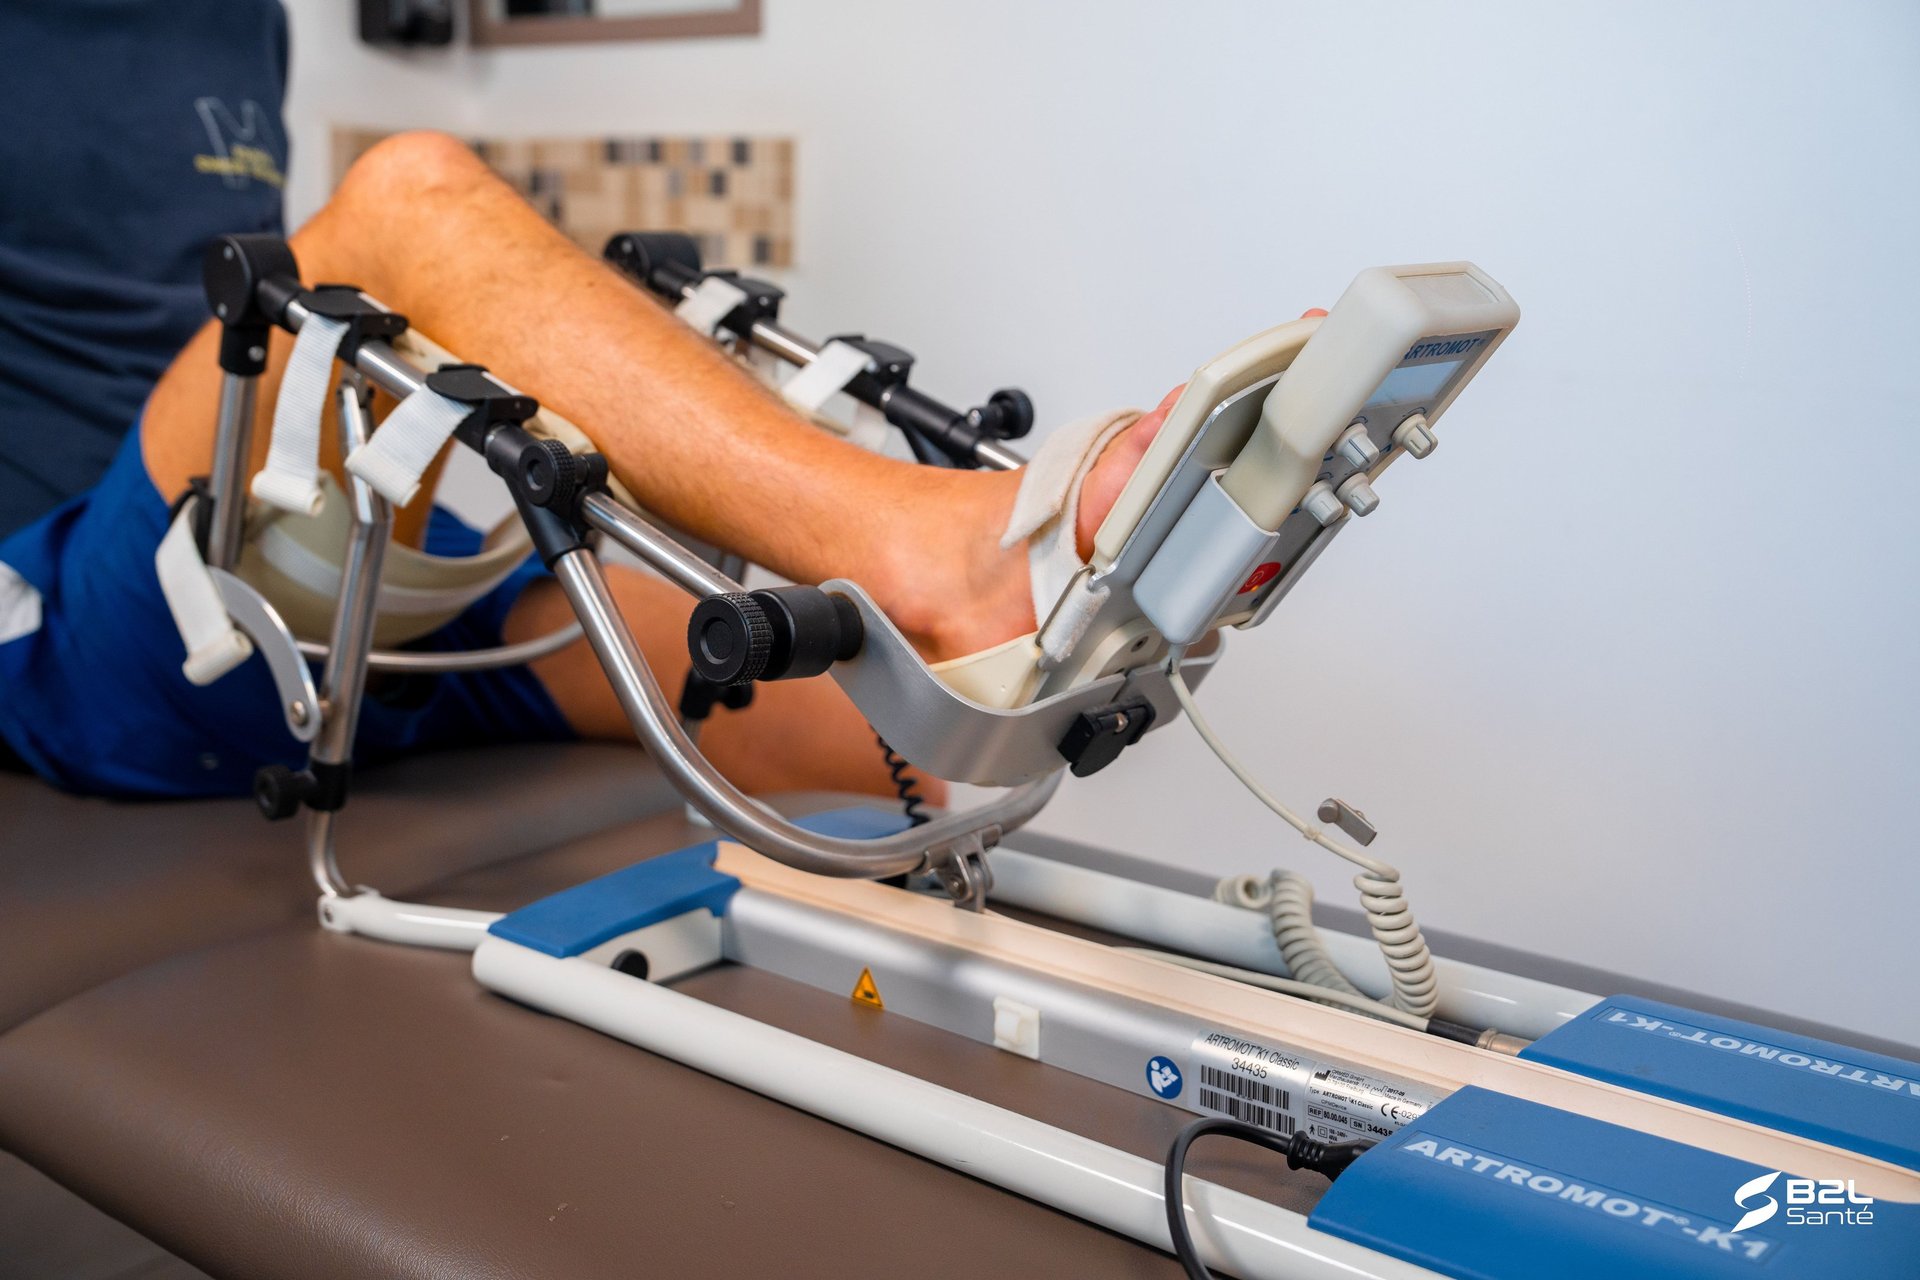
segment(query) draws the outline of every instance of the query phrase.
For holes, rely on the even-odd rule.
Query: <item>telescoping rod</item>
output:
[[[215,449],[210,482],[213,498],[206,562],[212,567],[231,570],[237,565],[241,551],[245,506],[245,475],[254,431],[257,375],[223,372],[218,412]]]
[[[883,388],[871,406],[881,411],[888,421],[908,431],[910,440],[915,432],[936,444],[949,440],[956,425],[965,424],[967,416],[907,384]],[[816,360],[822,346],[771,320],[755,320],[744,336],[748,342],[800,368]],[[1025,459],[998,440],[982,435],[965,450],[975,464],[989,470],[1015,470],[1025,465]],[[652,280],[642,282],[651,290],[673,300],[675,292],[681,300],[689,297],[699,288],[698,276],[677,286]]]

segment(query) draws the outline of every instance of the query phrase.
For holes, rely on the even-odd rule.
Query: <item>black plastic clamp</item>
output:
[[[681,719],[689,723],[699,723],[709,718],[716,707],[724,707],[730,710],[742,710],[751,705],[754,691],[751,684],[724,686],[707,679],[695,670],[689,670],[679,698],[678,709]]]
[[[603,257],[612,265],[669,301],[679,302],[688,286],[697,284],[705,272],[697,241],[689,235],[675,232],[627,232],[614,235],[605,247]]]
[[[747,336],[756,322],[776,322],[785,291],[768,282],[741,276],[736,269],[704,269],[697,242],[686,234],[666,232],[627,232],[613,235],[602,253],[605,260],[671,304],[679,303],[688,291],[710,278],[722,279],[742,290],[748,296],[719,322],[719,326],[741,338]]]
[[[408,319],[403,315],[386,309],[369,299],[356,286],[339,284],[321,284],[300,294],[298,300],[310,314],[347,323],[337,352],[340,360],[352,363],[361,345],[372,340],[392,341],[408,329]]]
[[[223,371],[242,376],[257,376],[266,368],[268,330],[282,318],[287,303],[301,292],[298,263],[284,237],[268,233],[224,235],[210,243],[203,257],[203,283],[210,309],[223,326],[219,358]]]
[[[253,781],[253,793],[256,804],[267,819],[277,821],[292,817],[303,807],[325,812],[336,812],[345,806],[349,789],[351,764],[310,761],[306,769],[298,770],[279,764],[267,765],[256,771]]]
[[[490,429],[483,452],[490,468],[505,481],[538,552],[549,569],[564,554],[584,546],[588,531],[581,505],[587,496],[607,488],[608,462],[599,453],[575,454],[561,441],[536,437],[517,423],[505,423]]]
[[[784,291],[769,282],[742,276],[734,269],[704,271],[699,278],[701,283],[710,278],[721,279],[741,290],[747,296],[721,319],[719,327],[743,338],[749,335],[754,324],[759,322],[776,323],[785,296]]]
[[[885,391],[908,383],[915,358],[912,353],[892,343],[858,334],[846,334],[829,337],[826,346],[837,342],[868,354],[874,367],[861,371],[846,386],[847,393],[863,403],[878,407]]]
[[[586,529],[578,507],[582,499],[605,486],[608,471],[605,459],[598,454],[574,455],[563,444],[534,436],[522,425],[538,411],[538,401],[497,382],[482,365],[456,364],[441,367],[426,377],[426,389],[471,407],[469,413],[454,430],[455,438],[482,455],[488,465],[506,483],[535,546],[549,569],[562,556],[583,546]]]
[[[860,372],[845,388],[854,398],[880,410],[885,418],[904,432],[922,461],[946,460],[964,466],[978,465],[977,448],[984,439],[1005,440],[1026,435],[1033,426],[1034,410],[1030,398],[1018,388],[996,390],[985,403],[960,414],[908,385],[914,355],[893,344],[856,335],[843,335],[832,339],[868,353],[876,367]],[[940,460],[929,456],[937,450]]]
[[[1069,762],[1072,773],[1078,777],[1090,776],[1114,761],[1124,749],[1136,742],[1151,728],[1156,716],[1153,704],[1143,698],[1125,702],[1118,702],[1078,714],[1057,747],[1061,756]]]
[[[826,672],[835,662],[850,659],[860,651],[865,630],[858,609],[849,598],[807,586],[789,586],[710,596],[697,603],[688,624],[688,645],[693,671],[706,681],[726,688],[762,680],[809,678]]]
[[[437,394],[471,406],[471,411],[455,430],[455,435],[471,448],[485,454],[489,432],[494,426],[523,424],[538,411],[538,401],[498,383],[483,366],[472,364],[450,364],[427,375],[425,386]]]

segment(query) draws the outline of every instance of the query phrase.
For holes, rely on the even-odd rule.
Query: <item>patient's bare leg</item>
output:
[[[605,266],[563,238],[456,140],[410,133],[384,142],[356,164],[329,205],[292,238],[307,281],[351,281],[410,317],[417,328],[461,355],[479,362],[586,428],[640,501],[679,528],[803,583],[843,575],[862,582],[931,659],[957,656],[1016,636],[1034,626],[1024,554],[997,547],[1018,477],[933,469],[885,459],[831,438],[800,419],[707,343]],[[168,371],[149,403],[143,434],[147,467],[161,493],[174,494],[209,465],[218,376],[211,328]],[[823,681],[764,695],[739,730],[764,748],[741,756],[741,768],[758,767],[778,744],[801,744],[800,758],[768,767],[784,781],[814,780],[806,770],[840,760],[819,743],[857,720]],[[611,699],[582,644],[539,667],[569,720],[585,732],[615,731]],[[636,580],[619,588],[664,672],[682,670],[683,603]],[[1082,505],[1083,545],[1111,502],[1153,428],[1145,423],[1113,444]],[[264,422],[291,339],[278,333],[260,401]],[[551,593],[534,592],[523,607],[527,618],[554,611]],[[724,755],[734,730],[720,729],[712,745]],[[863,784],[884,784],[877,764]]]

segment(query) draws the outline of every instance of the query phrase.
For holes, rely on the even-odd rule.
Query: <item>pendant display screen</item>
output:
[[[1395,404],[1429,403],[1438,398],[1438,394],[1461,367],[1463,361],[1452,361],[1400,366],[1391,371],[1367,402],[1368,406]]]

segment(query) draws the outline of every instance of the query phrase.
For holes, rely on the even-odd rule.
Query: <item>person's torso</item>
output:
[[[280,229],[287,142],[280,113],[286,72],[286,18],[278,0],[10,0],[0,7],[0,48],[8,68],[0,81],[0,430],[0,537],[89,485],[101,474],[167,362],[207,317],[198,264],[207,242],[221,233]]]

